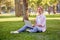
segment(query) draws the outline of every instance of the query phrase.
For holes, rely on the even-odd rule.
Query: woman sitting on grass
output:
[[[44,14],[43,16],[43,8],[41,7],[39,7],[37,11],[38,13],[37,17],[36,18],[35,24],[31,27],[31,25],[24,25],[23,27],[16,31],[12,31],[11,33],[19,33],[24,31],[33,32],[33,33],[36,32],[45,32],[46,30],[46,18]],[[29,21],[25,16],[24,22],[25,21]],[[25,29],[30,28],[27,30]]]

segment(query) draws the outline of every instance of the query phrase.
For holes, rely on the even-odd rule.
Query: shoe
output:
[[[9,33],[14,33],[15,34],[20,32],[17,31],[12,31]]]
[[[30,30],[28,29],[25,31],[30,32]]]

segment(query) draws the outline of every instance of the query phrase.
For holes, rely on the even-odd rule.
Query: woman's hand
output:
[[[35,27],[35,24],[32,24],[32,27]]]
[[[43,27],[42,25],[38,25],[36,26]]]

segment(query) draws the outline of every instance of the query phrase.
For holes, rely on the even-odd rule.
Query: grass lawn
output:
[[[10,34],[10,31],[19,29],[20,28],[25,24],[21,21],[12,21],[4,22],[0,22],[0,40],[60,40],[60,20],[47,20],[47,31],[43,33],[32,33],[24,32],[17,34]],[[33,22],[32,21],[32,23],[33,23]]]
[[[52,15],[46,15],[47,18],[58,18],[56,17],[60,18],[60,15],[59,14],[56,14]],[[0,18],[15,18],[17,16],[12,15],[14,16],[0,16]],[[32,17],[35,18],[37,16],[35,15],[31,15],[28,17]],[[22,17],[21,15],[20,17]]]
[[[0,18],[13,18],[17,16],[15,16],[0,16]]]
[[[53,15],[46,15],[47,18],[58,18],[56,17],[60,18],[60,14],[55,14]]]

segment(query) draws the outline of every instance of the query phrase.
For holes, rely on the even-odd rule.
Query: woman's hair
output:
[[[43,12],[43,7],[41,6],[39,6],[37,10],[37,11],[42,10]]]

